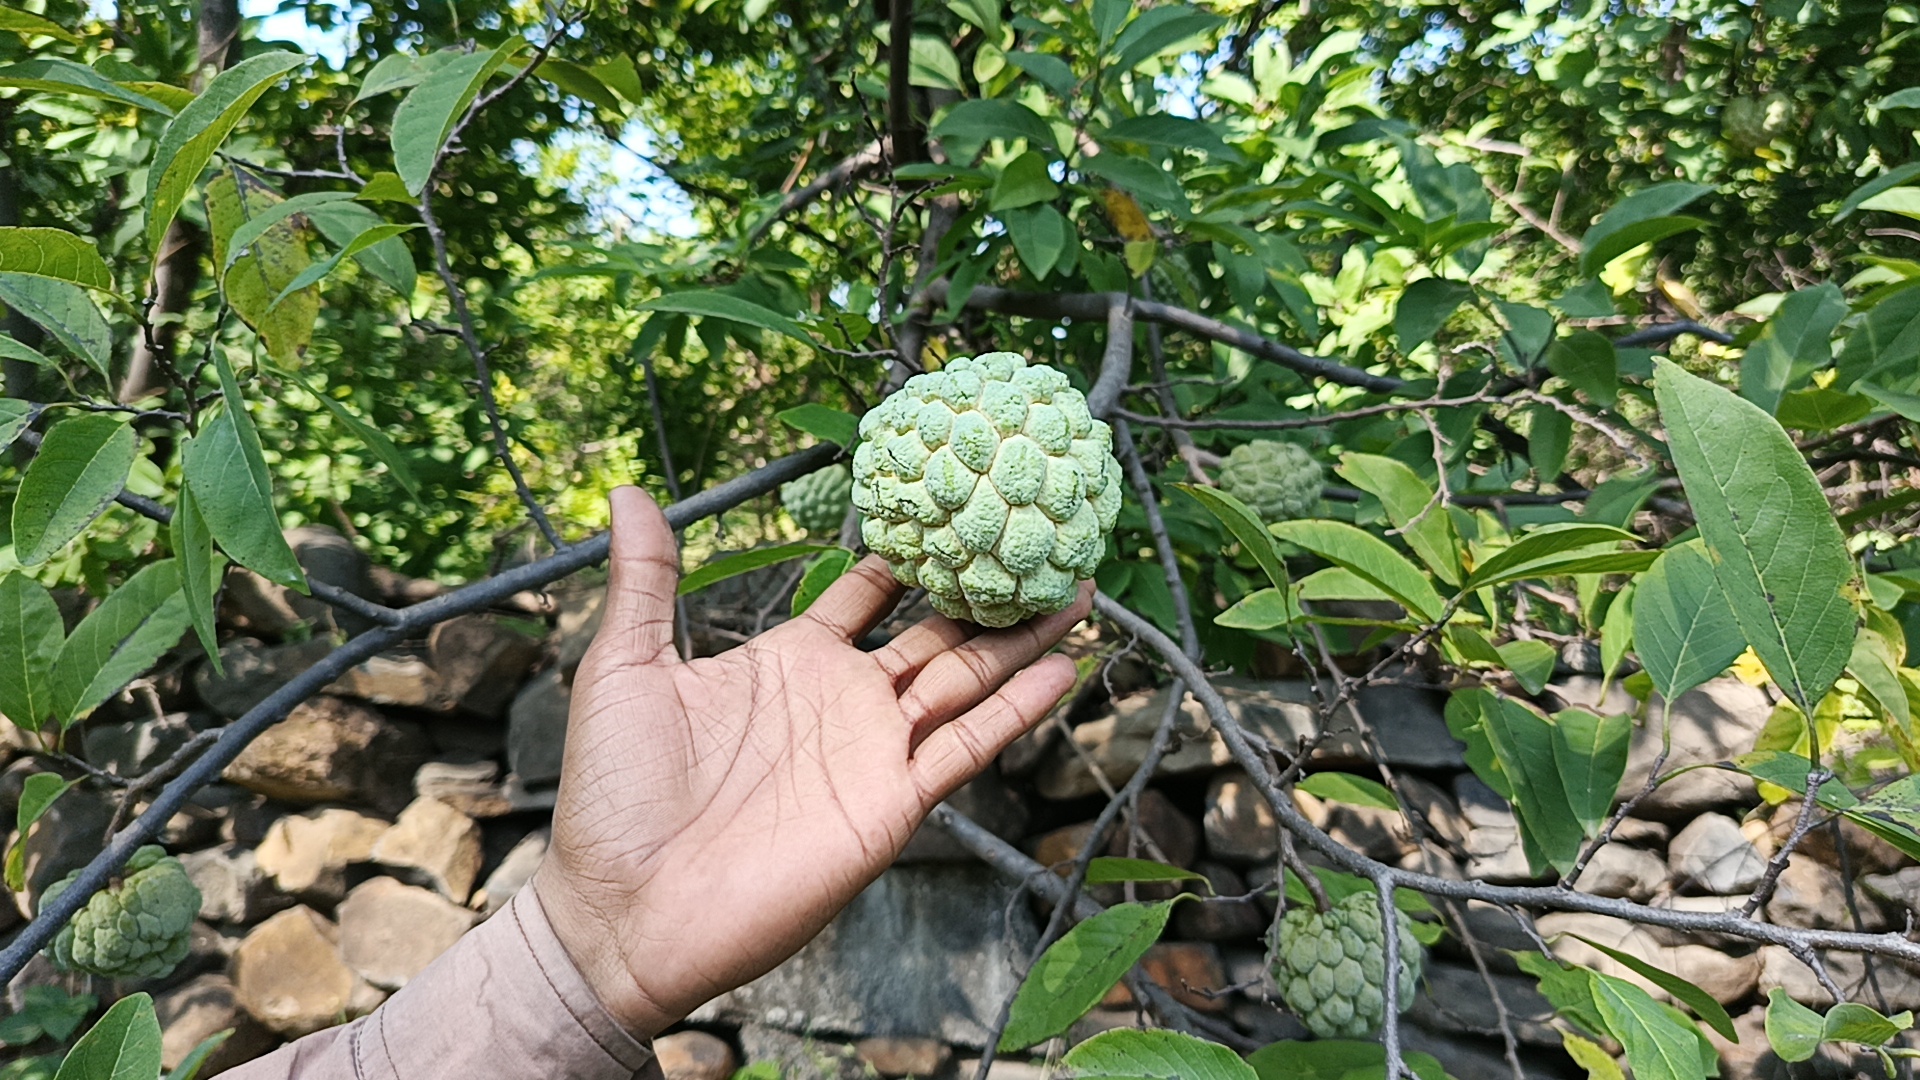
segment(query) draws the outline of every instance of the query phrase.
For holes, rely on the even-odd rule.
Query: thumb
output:
[[[662,511],[648,494],[637,487],[621,486],[610,494],[612,527],[609,588],[606,613],[596,642],[612,650],[614,658],[630,662],[648,663],[673,650],[676,595],[680,569],[676,539]]]

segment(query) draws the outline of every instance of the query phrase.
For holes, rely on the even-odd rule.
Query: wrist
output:
[[[555,937],[608,1016],[639,1041],[651,1040],[681,1018],[660,1007],[634,976],[618,928],[580,901],[577,891],[549,857],[526,887],[534,890]]]

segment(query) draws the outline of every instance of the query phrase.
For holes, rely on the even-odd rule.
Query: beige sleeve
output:
[[[633,1038],[606,1013],[556,937],[530,884],[522,888],[508,906],[466,936],[371,1015],[299,1040],[222,1075],[238,1080],[423,1080],[445,1076],[476,1080],[540,1077],[571,1080],[620,1080],[659,1075],[650,1045]]]

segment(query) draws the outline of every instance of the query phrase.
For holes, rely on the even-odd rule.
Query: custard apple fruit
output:
[[[849,504],[852,479],[850,469],[844,464],[837,463],[780,486],[780,498],[784,507],[797,524],[811,533],[835,532],[839,529]]]
[[[1309,906],[1290,908],[1279,925],[1274,976],[1284,1003],[1320,1038],[1360,1038],[1378,1029],[1384,1018],[1384,935],[1376,894],[1370,890],[1351,894],[1322,913]],[[1411,1005],[1423,964],[1423,956],[1406,914],[1396,911],[1400,954],[1396,997],[1402,1012]]]
[[[112,978],[153,978],[169,974],[188,953],[192,926],[203,900],[181,863],[154,844],[139,848],[124,867],[119,883],[97,892],[58,934],[47,951],[57,969],[68,972],[80,971]],[[77,870],[47,888],[41,899],[42,908],[51,902],[80,876]]]
[[[1218,477],[1221,489],[1244,503],[1269,524],[1311,516],[1319,505],[1323,487],[1323,468],[1306,449],[1291,443],[1269,440],[1260,440],[1241,445],[1227,455]]]
[[[1084,397],[1062,372],[1006,351],[950,360],[940,371],[916,375],[862,418],[853,464],[853,502],[862,514],[865,545],[885,558],[899,582],[926,587],[933,607],[947,616],[999,628],[1070,606],[1080,581],[1094,576],[1122,501],[1122,483],[1109,426],[1090,415]]]

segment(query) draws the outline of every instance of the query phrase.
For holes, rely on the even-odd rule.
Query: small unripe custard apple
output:
[[[1351,894],[1322,913],[1309,906],[1290,908],[1277,929],[1278,945],[1273,975],[1285,1005],[1319,1038],[1359,1038],[1378,1030],[1385,1018],[1385,940],[1377,895],[1370,890]],[[1399,963],[1396,988],[1398,1009],[1405,1012],[1411,1005],[1423,967],[1423,953],[1405,913],[1394,912],[1399,942]]]
[[[46,951],[57,969],[68,972],[85,972],[110,978],[154,978],[170,974],[189,951],[192,926],[203,900],[181,863],[155,844],[140,847],[129,860],[118,883],[95,893],[59,933]],[[77,870],[47,888],[41,899],[42,909],[74,883],[81,871]]]
[[[1094,418],[1064,373],[1008,351],[950,360],[940,371],[916,375],[862,418],[853,464],[853,503],[863,516],[862,535],[867,547],[885,558],[899,582],[927,589],[932,606],[946,616],[998,628],[1069,607],[1082,580],[1091,578],[1101,560],[1122,500],[1122,482],[1109,425]]]
[[[1309,517],[1317,511],[1324,486],[1323,467],[1306,449],[1291,443],[1269,440],[1258,440],[1236,447],[1225,459],[1218,476],[1221,489],[1244,503],[1269,524]]]
[[[780,496],[783,507],[799,526],[811,533],[838,532],[849,505],[852,478],[848,465],[836,463],[780,486]]]

